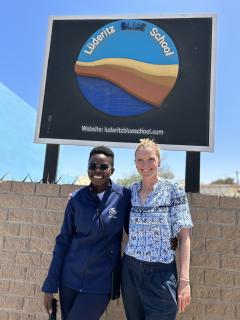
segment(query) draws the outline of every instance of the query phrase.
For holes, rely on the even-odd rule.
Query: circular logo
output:
[[[78,85],[83,95],[92,106],[107,114],[115,116],[134,116],[159,107],[170,93],[174,86],[178,75],[179,65],[178,53],[175,44],[168,34],[158,26],[143,20],[130,20],[120,20],[107,24],[95,32],[86,42],[79,53],[74,69],[77,79]]]

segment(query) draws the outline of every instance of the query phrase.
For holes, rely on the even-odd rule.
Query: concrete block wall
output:
[[[47,271],[50,261],[55,237],[59,231],[67,201],[67,195],[78,187],[71,185],[55,185],[13,182],[0,182],[0,320],[48,320],[42,305],[42,296],[40,288]],[[240,198],[210,196],[192,193],[189,198],[194,224],[192,232],[191,275],[192,303],[185,313],[178,316],[178,320],[233,320],[240,319]],[[121,300],[111,302],[102,320],[126,320]]]
[[[67,196],[71,191],[76,189],[76,186],[11,182],[2,182],[0,185],[0,319],[9,320],[39,320],[48,319],[42,306],[42,296],[40,288],[44,278],[51,259],[51,254],[54,244],[55,237],[59,231],[67,201]]]

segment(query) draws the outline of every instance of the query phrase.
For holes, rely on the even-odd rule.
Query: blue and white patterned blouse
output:
[[[193,226],[186,195],[183,187],[177,183],[173,183],[167,180],[161,179],[153,186],[153,190],[148,196],[144,204],[142,204],[139,194],[141,187],[141,182],[134,183],[131,187],[131,194],[132,208],[130,213],[129,234],[129,238],[125,253],[138,259],[144,261],[171,263],[174,259],[175,255],[175,251],[171,249],[171,238],[176,236],[182,228],[190,228]]]

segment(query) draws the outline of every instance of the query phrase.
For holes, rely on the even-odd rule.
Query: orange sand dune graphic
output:
[[[160,65],[150,64],[130,59],[114,58],[109,58],[107,59],[103,59],[91,62],[85,62],[77,61],[74,68],[75,73],[80,76],[94,77],[103,79],[111,82],[123,89],[129,93],[146,102],[155,106],[159,106],[171,91],[176,81],[179,67],[177,64],[173,65]]]

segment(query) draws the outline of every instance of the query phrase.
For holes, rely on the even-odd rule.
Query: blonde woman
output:
[[[172,320],[176,319],[177,310],[182,313],[190,302],[191,298],[189,282],[190,248],[189,228],[193,227],[186,195],[183,188],[178,184],[159,178],[158,173],[158,168],[160,165],[160,152],[157,145],[151,139],[142,139],[138,145],[135,152],[135,160],[137,169],[143,181],[134,183],[131,187],[131,196],[132,208],[130,213],[129,234],[129,238],[123,258],[122,269],[122,291],[123,299],[127,320]],[[179,261],[178,282],[175,258],[175,252],[171,246],[171,238],[178,236],[179,242]]]

